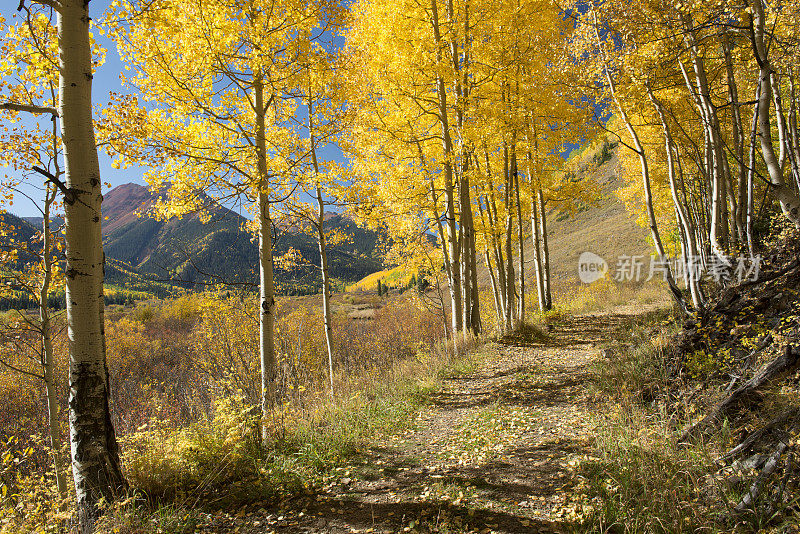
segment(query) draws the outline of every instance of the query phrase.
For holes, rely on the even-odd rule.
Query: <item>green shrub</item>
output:
[[[131,313],[134,319],[144,324],[151,322],[154,318],[156,314],[156,310],[148,304],[140,304],[135,307]]]

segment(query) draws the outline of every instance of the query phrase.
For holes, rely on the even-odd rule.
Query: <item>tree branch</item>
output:
[[[75,201],[75,194],[60,180],[55,176],[43,168],[37,166],[33,166],[32,169],[46,178],[47,181],[52,183],[60,190],[64,197],[64,199],[67,204],[73,204]]]
[[[58,111],[52,107],[32,105],[11,103],[0,103],[0,109],[3,109],[16,111],[27,112],[35,114],[50,114],[54,117],[59,117]]]
[[[59,0],[31,0],[32,3],[43,5],[51,8],[57,12],[61,12],[61,4]],[[17,11],[22,11],[25,7],[25,0],[20,0],[19,5],[18,3]]]

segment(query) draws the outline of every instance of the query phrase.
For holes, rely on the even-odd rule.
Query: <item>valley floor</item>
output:
[[[534,341],[522,337],[491,343],[479,349],[472,363],[453,373],[418,416],[414,428],[401,435],[380,437],[338,473],[327,486],[313,495],[288,501],[280,512],[253,507],[207,517],[206,532],[367,533],[424,532],[471,532],[488,533],[561,532],[579,530],[579,518],[591,504],[570,501],[580,494],[577,467],[592,454],[592,437],[607,401],[592,395],[590,363],[601,356],[599,346],[634,310],[619,310],[612,314],[590,314],[560,319],[553,323],[546,339]]]

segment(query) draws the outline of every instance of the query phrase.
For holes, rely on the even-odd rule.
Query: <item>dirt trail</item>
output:
[[[596,314],[565,318],[554,323],[546,341],[533,341],[522,338],[485,346],[478,364],[449,377],[407,433],[380,440],[313,498],[297,501],[283,514],[267,513],[256,523],[249,513],[241,526],[241,532],[330,533],[461,532],[489,533],[562,532],[574,530],[574,517],[569,498],[579,480],[574,470],[580,461],[590,455],[590,438],[595,429],[590,412],[603,407],[591,397],[589,362],[601,356],[598,347],[633,311],[623,310],[614,314]]]

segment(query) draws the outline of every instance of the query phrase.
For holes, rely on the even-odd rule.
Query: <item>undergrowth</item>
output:
[[[770,528],[775,532],[794,532],[798,525],[795,519],[757,512],[749,515],[734,514],[732,510],[753,482],[753,473],[736,464],[724,469],[716,459],[734,443],[734,433],[741,433],[743,428],[732,429],[725,420],[713,436],[690,444],[678,442],[683,429],[702,414],[694,413],[692,406],[708,404],[720,393],[685,370],[685,364],[670,345],[670,338],[680,327],[670,315],[662,311],[648,314],[624,325],[593,367],[595,398],[608,407],[601,412],[592,458],[580,466],[582,499],[592,505],[585,529],[594,532],[756,532]]]
[[[271,506],[286,498],[313,492],[337,468],[380,434],[393,434],[412,424],[414,415],[443,377],[472,366],[468,349],[479,341],[469,338],[454,346],[441,340],[441,319],[414,300],[414,295],[385,300],[370,321],[348,319],[345,308],[335,313],[335,397],[331,398],[324,364],[326,360],[320,313],[312,299],[290,299],[281,302],[276,326],[279,404],[263,426],[259,406],[257,314],[248,299],[208,294],[109,314],[108,347],[114,411],[124,470],[132,492],[109,506],[99,527],[101,532],[192,532],[202,510],[236,509],[246,505]],[[40,438],[45,420],[37,410],[37,419],[15,417],[27,409],[28,397],[13,394],[26,386],[10,378],[8,401],[0,406],[0,420],[19,421],[18,427],[2,429],[26,437],[0,443],[0,533],[69,531],[73,509],[56,498],[52,476],[47,470],[53,461],[48,447]]]
[[[679,425],[655,400],[664,395],[669,383],[670,361],[669,336],[679,328],[665,311],[657,311],[638,318],[625,324],[618,330],[616,338],[603,352],[604,357],[594,364],[596,398],[609,401],[609,409],[603,411],[601,429],[595,438],[596,456],[581,465],[581,475],[586,479],[583,489],[594,510],[589,520],[588,530],[601,532],[691,532],[708,528],[709,489],[703,483],[713,466],[709,452],[703,448],[679,449],[676,442]]]
[[[247,504],[268,505],[297,494],[312,493],[336,475],[337,468],[362,451],[368,442],[383,434],[393,434],[413,424],[415,414],[438,385],[440,377],[461,366],[463,358],[455,358],[443,350],[426,353],[397,364],[391,374],[360,376],[358,380],[372,384],[333,400],[323,397],[315,399],[302,408],[287,406],[276,411],[272,423],[273,427],[262,448],[257,441],[259,419],[246,404],[229,399],[217,408],[211,418],[189,426],[179,432],[155,428],[138,432],[126,444],[126,472],[130,482],[146,499],[144,505],[133,506],[125,500],[105,516],[105,530],[111,532],[141,532],[135,525],[156,524],[164,532],[192,532],[196,509],[236,509]]]

